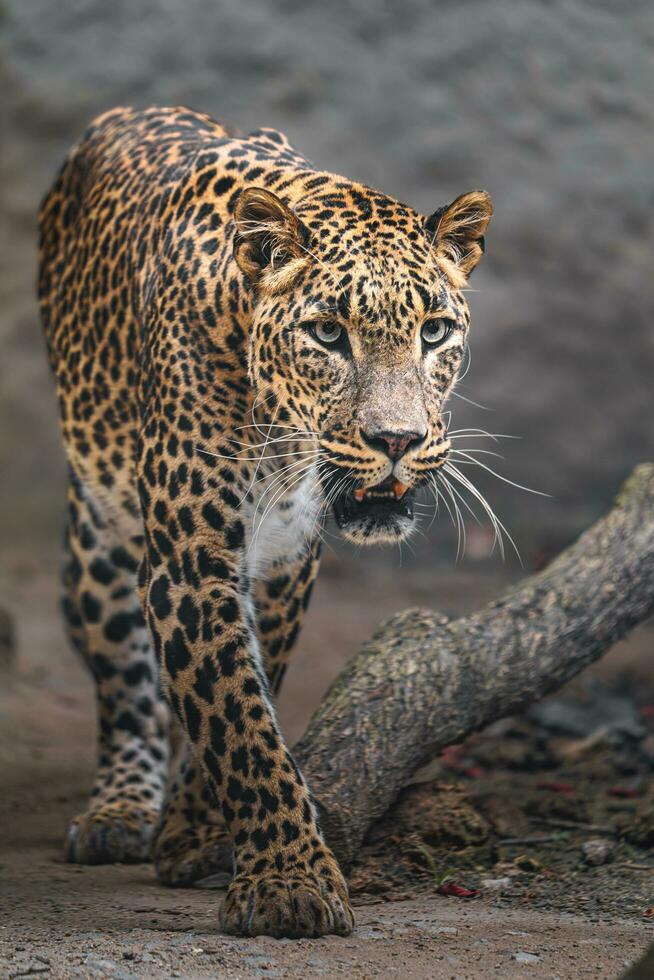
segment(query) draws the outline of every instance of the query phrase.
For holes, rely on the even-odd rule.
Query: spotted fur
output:
[[[69,155],[41,210],[40,301],[70,470],[64,607],[72,639],[94,673],[99,705],[99,767],[89,807],[69,825],[67,858],[83,863],[144,860],[152,848],[162,881],[184,885],[233,859],[234,874],[220,918],[226,932],[299,936],[350,932],[353,920],[344,879],[320,832],[314,803],[279,731],[272,705],[308,603],[319,560],[321,522],[331,506],[344,536],[359,542],[401,539],[412,527],[411,495],[446,458],[449,445],[441,410],[461,363],[469,323],[462,285],[480,256],[491,204],[484,192],[471,192],[428,218],[366,186],[317,170],[272,129],[238,136],[208,117],[186,109],[114,110],[97,119]],[[181,760],[166,792],[171,716],[183,733]]]

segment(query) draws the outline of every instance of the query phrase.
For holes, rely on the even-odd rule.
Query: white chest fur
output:
[[[247,559],[249,577],[256,579],[267,578],[276,562],[292,560],[307,548],[313,534],[321,502],[321,496],[313,475],[309,474],[302,482],[273,504],[275,493],[264,493],[252,507],[248,539]]]

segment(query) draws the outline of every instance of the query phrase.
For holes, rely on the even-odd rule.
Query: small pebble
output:
[[[135,974],[124,970],[116,963],[109,959],[87,956],[85,960],[85,967],[92,973],[110,977],[114,980],[138,980]]]
[[[496,878],[490,878],[482,879],[481,886],[484,890],[492,892],[502,892],[511,886],[512,882],[511,877],[500,877]]]
[[[523,951],[519,951],[511,955],[513,959],[520,964],[529,965],[536,964],[542,961],[540,956]]]
[[[605,838],[594,838],[586,841],[581,845],[581,849],[584,862],[590,866],[599,866],[608,863],[613,860],[615,849],[615,843]]]
[[[244,955],[242,958],[243,963],[249,967],[255,968],[258,967],[262,969],[268,969],[274,965],[274,964],[270,957],[263,954],[252,953]]]

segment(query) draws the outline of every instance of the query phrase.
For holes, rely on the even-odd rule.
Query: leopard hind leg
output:
[[[162,804],[168,767],[168,710],[160,692],[156,659],[141,611],[137,590],[137,574],[143,546],[136,525],[131,535],[106,513],[83,480],[72,474],[69,484],[63,607],[71,641],[89,667],[95,681],[98,717],[98,768],[87,809],[70,821],[64,846],[68,861],[85,864],[143,861],[150,859],[152,840]]]
[[[210,797],[210,788],[194,760],[189,742],[179,730],[180,745],[176,761],[175,774],[167,790],[153,851],[153,856],[159,880],[164,884],[175,887],[188,887],[196,881],[219,872],[231,872],[233,867],[233,845],[226,828],[220,808]]]

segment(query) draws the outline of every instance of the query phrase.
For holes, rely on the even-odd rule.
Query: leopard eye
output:
[[[455,326],[454,320],[442,318],[425,321],[421,329],[421,338],[426,347],[433,348],[442,345],[452,332]]]
[[[334,346],[344,338],[344,330],[339,324],[333,321],[319,321],[312,322],[309,329],[313,337],[325,346]]]

